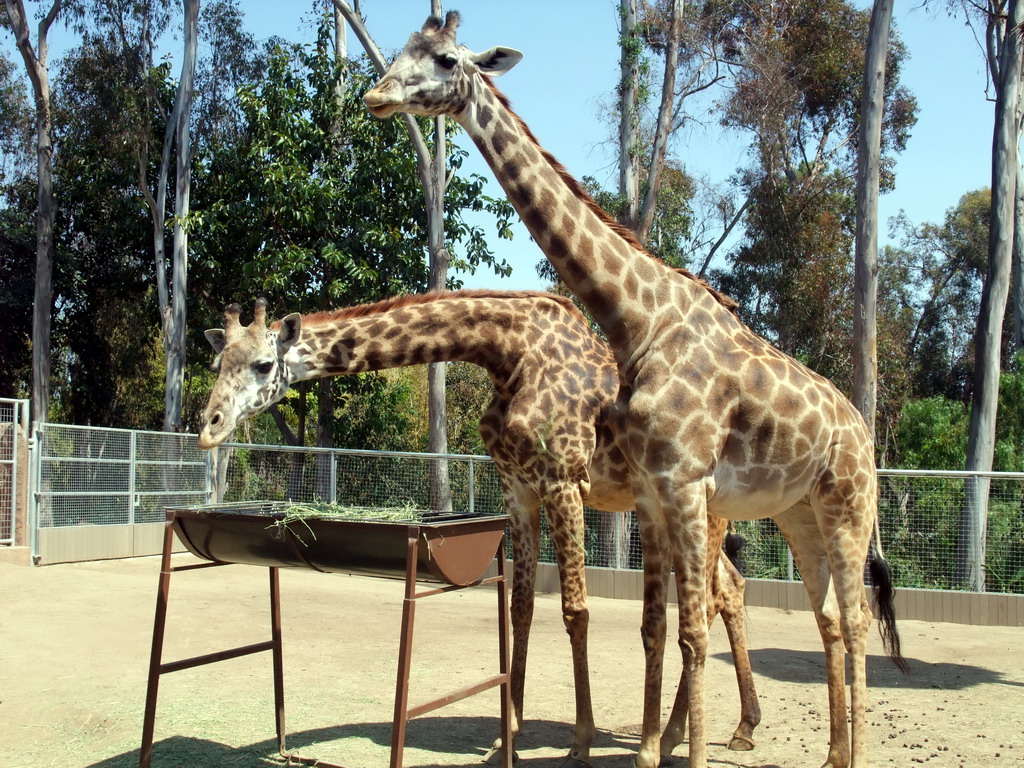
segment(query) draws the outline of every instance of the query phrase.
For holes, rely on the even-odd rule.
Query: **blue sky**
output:
[[[614,147],[608,143],[609,129],[599,118],[600,106],[608,99],[617,79],[617,0],[521,0],[510,4],[491,0],[465,0],[447,6],[461,11],[460,42],[477,51],[501,44],[524,51],[524,60],[498,82],[543,145],[577,177],[591,175],[611,188],[615,184]],[[897,161],[897,189],[881,199],[882,242],[887,241],[888,219],[904,209],[912,222],[939,221],[964,192],[989,185],[993,106],[986,98],[984,62],[974,37],[962,21],[919,8],[919,2],[897,2],[894,22],[910,52],[901,81],[917,96],[920,112],[907,148]],[[724,180],[744,161],[742,143],[712,124],[688,130],[671,149],[692,173],[707,175],[713,181]],[[312,1],[243,0],[249,30],[261,41],[275,35],[294,41],[313,41],[316,32],[311,21]],[[385,54],[395,53],[426,17],[431,4],[426,0],[363,0],[362,7],[370,32]],[[464,277],[467,287],[542,288],[533,267],[544,257],[520,225],[511,244],[488,239],[513,267],[512,277],[500,280],[490,272]],[[490,171],[470,144],[466,170],[490,177]],[[54,29],[51,57],[60,56],[62,30]],[[351,33],[348,44],[353,55],[362,51]],[[176,55],[181,42],[168,40],[168,53]],[[494,181],[487,186],[490,195],[502,194]],[[13,41],[9,35],[2,40],[13,55]],[[870,7],[868,0],[856,0],[860,6]]]

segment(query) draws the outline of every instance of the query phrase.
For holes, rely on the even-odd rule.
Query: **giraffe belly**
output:
[[[715,493],[708,499],[708,513],[732,520],[749,520],[773,517],[785,511],[808,496],[810,489],[809,482],[801,477],[799,482],[780,482],[766,471],[762,482],[739,483],[735,478],[716,478]]]
[[[635,505],[631,488],[628,483],[606,482],[592,476],[592,482],[591,491],[583,501],[586,506],[602,512],[623,512],[632,511]]]

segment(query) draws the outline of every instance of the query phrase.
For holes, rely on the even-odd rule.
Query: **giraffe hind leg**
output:
[[[729,525],[726,519],[708,516],[707,566],[708,590],[707,614],[709,627],[720,612],[729,638],[741,703],[741,717],[728,748],[735,751],[746,751],[754,748],[753,731],[760,722],[761,715],[748,654],[744,615],[744,580],[738,569],[722,554],[722,543]],[[663,756],[668,755],[685,740],[689,693],[685,669],[681,675],[673,709],[662,735],[661,750]]]

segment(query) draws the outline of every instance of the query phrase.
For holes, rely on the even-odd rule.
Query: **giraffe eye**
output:
[[[454,68],[458,61],[457,58],[449,54],[445,54],[437,57],[436,61],[443,69],[450,70]]]
[[[273,361],[262,361],[253,364],[253,369],[260,375],[268,375],[273,369],[274,364]]]

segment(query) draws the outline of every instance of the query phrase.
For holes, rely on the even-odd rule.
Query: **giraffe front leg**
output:
[[[704,703],[704,675],[708,642],[708,627],[706,569],[706,519],[702,509],[697,519],[681,516],[676,526],[670,526],[679,610],[679,644],[682,655],[683,674],[686,679],[687,712],[689,720],[689,768],[707,768],[707,745]]]
[[[510,666],[510,685],[513,708],[512,717],[512,734],[514,740],[522,729],[526,670],[529,640],[535,601],[535,586],[539,547],[539,506],[525,508],[507,500],[507,508],[519,511],[510,516],[510,537],[512,544],[513,570],[512,593],[510,611],[513,639],[512,654]],[[499,736],[482,760],[489,763],[501,762],[494,759],[503,753],[505,746]]]
[[[661,536],[655,525],[642,513],[638,504],[637,515],[643,546],[644,582],[644,593],[641,637],[645,655],[645,675],[641,740],[636,760],[636,768],[657,768],[661,762],[661,752],[659,739],[663,661],[666,633],[666,609],[669,573],[669,560],[662,555]]]
[[[563,621],[570,640],[573,664],[576,711],[573,744],[561,768],[589,768],[590,752],[596,731],[594,722],[589,673],[588,650],[589,614],[585,581],[585,560],[583,502],[577,487],[573,485],[567,488],[560,488],[552,494],[545,506],[554,545],[560,580]]]

